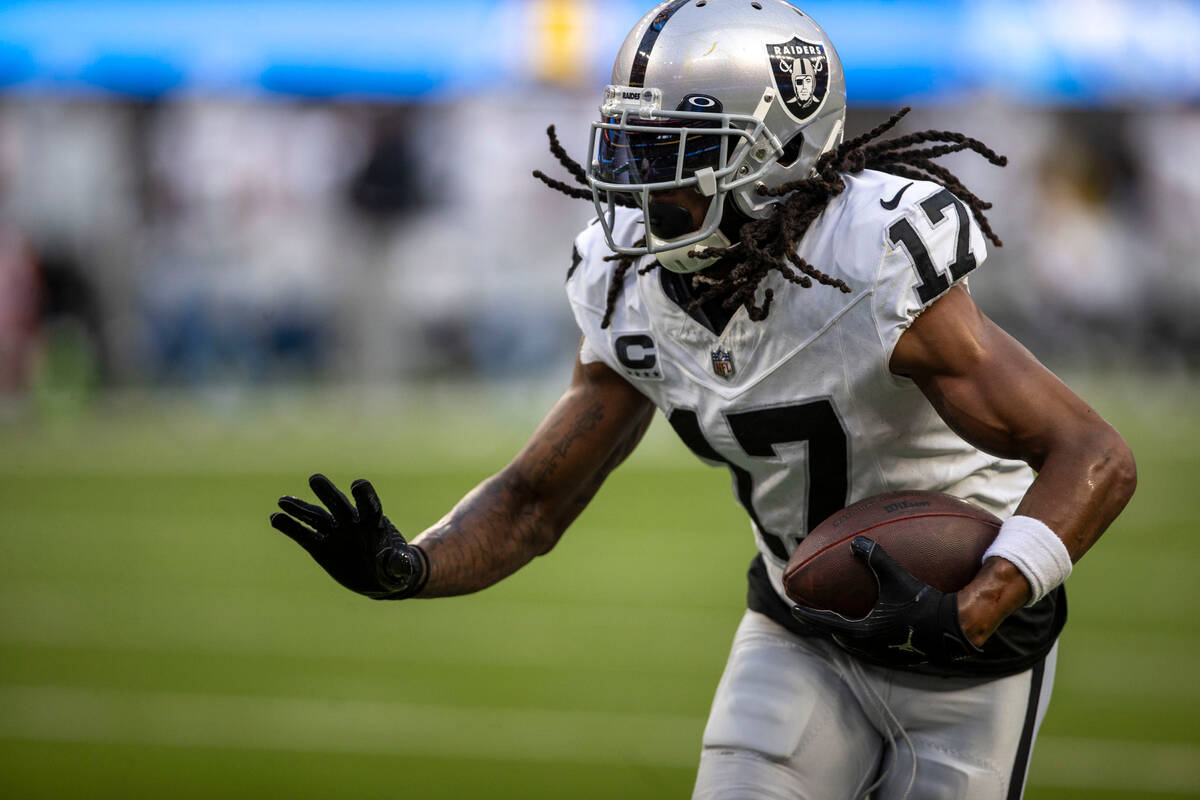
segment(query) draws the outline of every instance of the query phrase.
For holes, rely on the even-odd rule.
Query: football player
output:
[[[1057,638],[1067,615],[1062,582],[1129,500],[1137,478],[1130,450],[1109,425],[976,307],[966,283],[997,239],[983,214],[987,207],[933,158],[968,149],[1002,166],[1004,160],[975,139],[939,130],[881,139],[903,113],[861,138],[843,142],[846,88],[834,45],[812,19],[782,0],[669,0],[649,12],[630,33],[617,57],[584,168],[571,160],[551,133],[551,148],[579,185],[539,176],[553,188],[594,201],[599,215],[576,239],[566,292],[583,335],[571,383],[520,453],[411,543],[388,521],[369,482],[351,484],[352,502],[319,474],[309,484],[325,507],[284,496],[271,524],[303,546],[340,584],[374,598],[436,597],[482,590],[550,550],[607,476],[635,448],[657,407],[699,459],[728,467],[760,551],[749,569],[748,603],[704,731],[694,798],[1015,798],[1023,792],[1030,750],[1053,683]],[[940,491],[977,503],[1005,520],[975,579],[958,593],[943,594],[913,578],[867,537],[851,545],[878,577],[880,601],[861,621],[793,608],[781,588],[781,571],[798,542],[829,514],[864,497],[901,488]]]

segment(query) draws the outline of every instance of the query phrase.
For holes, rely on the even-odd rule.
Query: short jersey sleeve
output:
[[[572,311],[583,337],[579,356],[581,363],[602,362],[615,369],[617,362],[609,333],[603,326],[607,308],[610,283],[614,272],[613,263],[607,259],[613,255],[598,221],[594,220],[575,238],[566,283],[566,292]],[[625,209],[619,209],[617,235],[624,241],[633,241],[632,236],[640,236],[640,216]],[[636,270],[629,270],[625,277],[626,285],[621,295],[621,309],[614,309],[615,314],[627,313],[630,305],[637,305],[636,293],[632,287],[636,280]]]
[[[914,199],[885,219],[883,229],[884,253],[875,281],[873,296],[873,313],[885,355],[889,360],[899,338],[917,316],[957,283],[961,282],[986,259],[986,244],[983,234],[967,206],[948,190],[935,184],[921,183],[922,193],[912,192]]]
[[[591,343],[590,339],[585,334],[582,339],[578,355],[579,362],[583,365],[605,361],[600,353]]]

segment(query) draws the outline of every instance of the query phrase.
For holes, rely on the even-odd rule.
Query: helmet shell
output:
[[[732,192],[741,212],[755,219],[767,216],[780,198],[759,195],[759,187],[774,189],[786,183],[811,176],[817,157],[841,144],[845,113],[846,94],[841,62],[831,40],[812,18],[783,0],[667,0],[646,14],[626,37],[614,62],[612,84],[659,89],[664,109],[676,109],[686,96],[699,92],[717,98],[727,113],[756,114],[766,90],[774,89],[774,99],[762,117],[767,129],[783,144],[788,157],[776,158],[755,184]]]

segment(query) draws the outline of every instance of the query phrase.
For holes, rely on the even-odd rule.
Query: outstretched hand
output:
[[[280,497],[278,504],[284,513],[273,513],[270,518],[271,525],[298,543],[340,584],[353,591],[375,599],[401,599],[419,592],[428,576],[428,560],[420,548],[409,544],[383,513],[380,501],[372,485],[366,479],[359,479],[350,484],[354,504],[323,475],[314,473],[309,480],[309,486],[326,508],[289,496]]]
[[[866,616],[854,621],[832,611],[795,606],[792,613],[797,619],[828,631],[839,645],[850,652],[890,664],[947,664],[980,652],[966,637],[958,619],[957,593],[944,593],[916,578],[897,562],[874,540],[862,535],[853,538],[850,546],[854,555],[866,564],[876,578],[879,590],[876,604]]]

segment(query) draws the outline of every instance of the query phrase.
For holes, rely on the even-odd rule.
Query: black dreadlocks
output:
[[[985,236],[999,248],[1003,244],[991,227],[984,212],[992,206],[969,191],[953,173],[932,161],[938,157],[964,150],[974,151],[996,166],[1006,166],[1007,160],[976,139],[951,131],[926,130],[878,142],[879,137],[895,126],[912,109],[905,107],[871,131],[848,141],[817,159],[812,177],[760,191],[763,195],[785,197],[778,212],[765,218],[746,222],[739,231],[740,247],[706,250],[707,255],[740,258],[724,276],[706,282],[707,286],[691,303],[695,308],[720,297],[726,310],[745,305],[753,321],[766,319],[773,299],[773,290],[766,290],[761,307],[754,301],[757,288],[770,269],[778,270],[789,282],[808,288],[816,281],[847,293],[852,289],[842,281],[825,274],[796,255],[796,249],[811,223],[820,215],[830,200],[846,189],[841,175],[873,169],[910,179],[934,181],[967,203]],[[617,262],[610,284],[602,327],[608,327],[625,275],[638,257],[614,255],[605,258]],[[552,125],[547,130],[551,151],[563,167],[584,187],[588,186],[584,169],[565,152]],[[535,169],[533,175],[552,188],[574,198],[591,199],[591,190],[560,182]],[[638,207],[632,198],[617,196],[614,201],[621,206]],[[655,261],[639,271],[643,275],[659,265]]]

